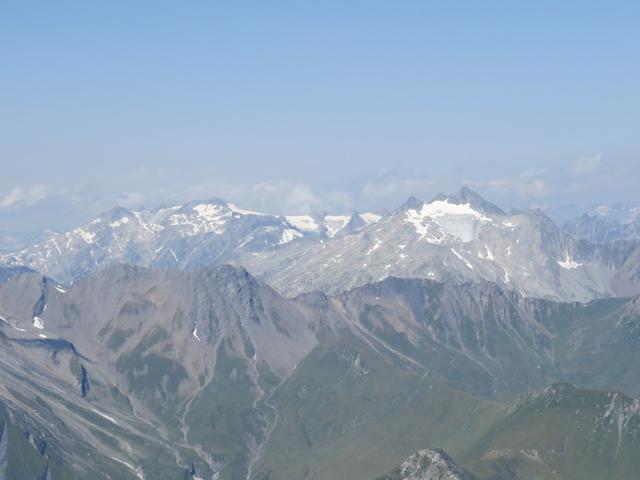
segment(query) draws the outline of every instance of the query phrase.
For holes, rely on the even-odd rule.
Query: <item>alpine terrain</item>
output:
[[[640,473],[640,104],[640,2],[347,2],[37,2],[2,2],[0,107],[0,480],[640,480]]]
[[[638,382],[640,297],[603,298],[583,303],[534,298],[485,280],[450,282],[392,276],[331,295],[317,290],[288,299],[241,267],[223,266],[186,271],[113,264],[68,286],[32,270],[12,270],[0,283],[0,472],[9,479],[99,479],[228,479],[523,478],[631,478],[640,467]]]
[[[242,266],[283,294],[290,296],[318,290],[333,294],[389,277],[420,278],[450,282],[489,281],[528,296],[564,301],[587,301],[598,298],[635,295],[640,292],[640,240],[594,243],[576,237],[557,226],[540,209],[506,213],[466,187],[454,195],[438,195],[428,203],[411,198],[399,208],[384,216],[372,214],[274,216],[244,210],[221,200],[197,201],[184,205],[149,211],[134,211],[117,208],[71,231],[56,235],[19,251],[0,256],[0,263],[9,266],[28,267],[68,285],[114,263],[121,263],[163,269],[195,270],[230,263]]]

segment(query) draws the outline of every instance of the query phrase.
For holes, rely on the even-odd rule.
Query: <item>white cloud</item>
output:
[[[143,207],[148,200],[147,195],[141,193],[133,192],[125,192],[118,197],[117,202],[118,205],[128,208],[136,208]]]
[[[0,208],[5,209],[5,208],[18,207],[32,206],[43,200],[51,193],[49,187],[43,184],[37,184],[27,188],[17,187],[12,190],[0,198]]]
[[[549,176],[546,170],[528,170],[513,178],[506,177],[496,178],[482,181],[468,180],[464,182],[473,188],[480,188],[498,192],[508,195],[514,195],[522,199],[539,198],[547,196],[553,192],[554,188],[549,180]]]
[[[260,182],[248,187],[235,189],[238,196],[238,202],[243,201],[272,212],[292,214],[297,213],[331,211],[337,210],[344,211],[352,206],[352,196],[346,192],[335,190],[320,192],[314,189],[311,185],[302,182],[276,181],[274,182]]]
[[[254,183],[237,183],[212,181],[199,184],[180,185],[169,188],[146,192],[129,192],[118,195],[113,202],[128,208],[135,208],[144,207],[153,208],[162,205],[177,204],[192,201],[197,199],[204,200],[215,197],[232,202],[241,207],[266,213],[279,214],[291,214],[315,212],[343,212],[352,208],[353,202],[352,196],[346,192],[337,190],[323,191],[318,190],[307,183],[281,180],[274,181],[261,181]]]
[[[412,176],[402,176],[408,172],[392,171],[382,172],[375,180],[364,183],[361,187],[359,193],[359,199],[363,205],[368,205],[374,209],[379,209],[384,210],[397,207],[411,196],[415,196],[424,200],[427,200],[444,187],[433,179],[419,174]]]
[[[619,161],[606,159],[602,154],[595,154],[558,164],[557,168],[529,169],[517,175],[493,178],[488,180],[468,180],[464,182],[469,186],[494,192],[505,203],[515,200],[523,206],[530,206],[534,204],[564,204],[574,202],[588,204],[598,201],[614,201],[632,197],[637,180],[636,170],[631,170],[625,165],[621,166]]]
[[[602,160],[603,155],[600,153],[589,157],[585,157],[574,160],[569,166],[568,170],[570,175],[576,176],[580,176],[587,175],[593,173],[601,166]]]

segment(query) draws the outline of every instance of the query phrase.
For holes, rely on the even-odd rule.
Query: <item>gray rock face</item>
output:
[[[256,423],[252,430],[226,441],[244,445],[244,456],[249,457],[269,425],[270,407],[260,405],[271,389],[293,372],[297,364],[314,348],[321,317],[303,304],[286,300],[242,269],[227,267],[192,273],[152,270],[116,265],[66,288],[35,273],[23,273],[0,286],[0,396],[17,411],[38,411],[44,422],[41,429],[69,446],[68,455],[88,455],[78,469],[85,472],[114,472],[115,478],[136,478],[138,467],[148,472],[148,478],[174,478],[194,462],[200,472],[215,473],[216,463],[209,451],[199,452],[199,440],[188,440],[203,418],[193,413],[214,397],[221,402],[235,390],[212,394],[212,383],[223,383],[230,378],[237,379],[243,390],[241,399],[247,402],[247,421]],[[142,441],[153,452],[163,452],[165,458],[156,467],[147,448],[134,446]],[[86,421],[97,422],[98,433],[86,433]],[[164,476],[153,475],[154,468],[165,469]],[[84,443],[78,452],[72,451],[81,439]],[[110,444],[108,438],[115,435],[120,442]],[[185,451],[177,441],[191,444]],[[332,328],[328,322],[322,321],[323,330]],[[61,452],[59,462],[67,461]]]
[[[455,194],[451,195],[439,194],[434,197],[431,202],[438,201],[447,201],[454,204],[468,204],[476,210],[488,215],[505,215],[505,212],[497,206],[491,203],[472,190],[467,187],[463,187]]]
[[[244,210],[219,198],[206,201],[195,201],[188,204],[152,210],[133,210],[117,207],[86,224],[68,232],[52,235],[19,251],[0,255],[0,263],[12,266],[27,266],[66,284],[73,283],[115,262],[148,267],[192,270],[226,263],[243,254],[252,255],[275,248],[298,239],[309,238],[317,240],[352,233],[379,219],[375,214],[329,215],[309,215],[282,217]]]
[[[509,402],[524,392],[558,381],[638,395],[640,297],[587,300],[637,294],[640,283],[640,246],[635,240],[600,244],[574,238],[538,211],[506,213],[466,188],[452,196],[439,195],[427,204],[415,199],[381,219],[371,215],[278,217],[248,212],[216,199],[147,213],[118,209],[85,226],[2,259],[15,266],[0,269],[0,399],[22,444],[9,448],[5,424],[0,417],[0,472],[23,449],[34,455],[24,461],[51,478],[202,478],[261,479],[253,470],[283,413],[274,393],[303,370],[313,353],[337,342],[357,345],[363,355],[383,359],[420,378],[440,377],[449,388],[492,402]],[[442,452],[419,452],[386,478],[466,478]],[[316,428],[316,438],[337,436],[366,423],[356,400],[353,413],[331,426]],[[340,394],[348,396],[358,382],[368,383],[368,365],[337,350],[339,359],[350,361],[348,383],[340,383]],[[636,423],[637,401],[624,401],[622,422]],[[73,285],[68,287],[21,264],[48,270]],[[363,390],[367,406],[375,408],[375,395]],[[294,394],[306,395],[309,376]],[[385,471],[403,456],[397,456],[380,471]],[[401,390],[394,399],[399,402],[407,395]]]
[[[134,211],[118,207],[86,224],[66,233],[52,236],[46,240],[17,252],[3,256],[1,261],[5,264],[27,266],[56,278],[60,282],[71,283],[113,263],[127,263],[135,265],[183,269],[193,265],[213,265],[222,263],[241,250],[252,253],[280,245],[304,235],[281,218],[246,211],[218,199],[198,201],[185,205],[159,209],[154,211]]]
[[[471,477],[458,468],[450,457],[444,452],[440,450],[421,450],[405,460],[401,465],[391,472],[377,480],[471,480]]]
[[[134,344],[160,328],[172,333],[167,341],[180,361],[189,361],[193,348],[198,354],[213,355],[220,342],[231,342],[236,353],[246,355],[244,342],[249,340],[256,355],[276,372],[284,376],[315,344],[313,331],[317,321],[311,313],[284,299],[266,285],[252,277],[244,269],[229,266],[189,273],[168,270],[158,271],[123,265],[107,269],[68,288],[34,273],[20,275],[0,289],[3,318],[19,333],[21,328],[32,335],[52,333],[71,337],[80,350],[109,354],[110,339],[114,332],[128,331],[115,352]],[[97,338],[106,348],[104,352],[95,349]]]
[[[489,283],[447,284],[422,280],[389,278],[336,296],[340,314],[363,339],[376,342],[382,349],[392,353],[400,352],[410,364],[426,365],[442,373],[448,381],[466,391],[485,397],[509,399],[530,388],[541,388],[555,381],[570,381],[589,388],[622,390],[631,395],[640,396],[640,391],[635,382],[636,375],[630,366],[640,360],[636,347],[638,326],[640,321],[640,298],[599,300],[588,304],[563,303],[527,298]],[[621,364],[626,366],[616,371]]]
[[[0,284],[5,282],[9,280],[13,277],[18,274],[23,273],[30,271],[30,269],[23,267],[4,267],[0,266]]]
[[[308,366],[313,353],[340,341],[357,346],[369,360],[338,354],[350,365],[348,381],[340,382],[340,394],[349,397],[352,388],[367,384],[371,357],[423,379],[425,372],[443,379],[450,388],[493,401],[508,401],[525,391],[562,380],[598,388],[616,388],[639,396],[637,334],[640,315],[640,298],[600,300],[587,305],[527,298],[485,282],[443,284],[429,280],[389,278],[333,297],[317,292],[286,299],[241,268],[226,266],[195,272],[147,269],[123,265],[108,268],[67,288],[36,273],[19,273],[0,287],[0,396],[34,446],[43,438],[53,478],[79,478],[59,469],[68,464],[87,478],[180,478],[195,469],[197,477],[246,479],[282,414],[273,393]],[[357,397],[354,414],[340,423],[345,432],[360,425]],[[331,363],[305,375],[333,375]],[[375,393],[369,393],[365,402],[375,410]],[[310,378],[301,379],[301,396]],[[398,402],[405,398],[405,392],[394,392]]]
[[[253,256],[241,255],[236,261],[286,295],[293,295],[314,290],[336,293],[392,276],[408,278],[424,278],[449,282],[490,281],[528,296],[567,301],[586,301],[599,297],[631,295],[640,292],[640,242],[633,242],[599,245],[577,240],[558,227],[540,211],[526,211],[507,214],[465,189],[453,197],[438,197],[428,204],[413,199],[399,210],[354,234],[319,242],[295,242],[273,251],[265,251]]]
[[[0,473],[4,474],[7,470],[8,464],[8,457],[7,453],[8,445],[8,441],[5,423],[3,420],[0,420]]]
[[[359,213],[355,212],[348,215],[336,215],[322,214],[287,216],[284,217],[292,226],[308,236],[323,239],[337,237],[351,234],[369,225],[377,222],[382,216],[372,213]]]
[[[578,217],[568,221],[564,226],[565,230],[578,238],[584,239],[596,243],[606,243],[624,240],[640,240],[640,205],[636,204],[623,204],[619,203],[611,206],[602,205],[589,210]]]
[[[640,241],[600,244],[578,239],[562,230],[540,211],[526,211],[507,214],[466,187],[453,196],[437,195],[429,204],[412,198],[399,209],[381,219],[374,214],[274,216],[249,212],[217,199],[151,211],[134,211],[118,208],[73,231],[51,237],[46,241],[0,258],[1,263],[35,269],[63,283],[72,283],[115,262],[163,269],[194,270],[229,263],[243,266],[287,296],[317,290],[333,294],[392,276],[430,279],[450,282],[489,281],[528,296],[567,301],[588,301],[594,298],[631,295],[640,292]]]

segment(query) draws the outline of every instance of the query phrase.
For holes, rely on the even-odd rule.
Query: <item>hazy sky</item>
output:
[[[27,222],[31,228],[60,227],[118,203],[128,206],[155,206],[199,197],[222,196],[249,208],[281,212],[392,208],[412,194],[425,198],[439,191],[453,191],[464,183],[505,206],[544,205],[640,199],[640,2],[432,2],[428,1],[156,2],[37,2],[3,1],[0,10],[0,232]]]

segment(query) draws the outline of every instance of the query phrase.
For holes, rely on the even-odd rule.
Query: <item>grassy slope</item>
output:
[[[635,479],[640,471],[640,420],[637,401],[623,397],[619,394],[598,391],[580,390],[568,385],[555,385],[543,393],[528,397],[514,406],[493,427],[489,433],[482,437],[466,452],[459,457],[480,477],[503,466],[510,466],[521,472],[519,477],[509,478],[537,478],[530,472],[555,472],[558,478],[565,480],[577,480],[611,478],[622,479]],[[508,478],[496,476],[486,478]],[[523,468],[516,468],[518,463]]]
[[[471,364],[428,343],[413,345],[402,335],[388,329],[375,332],[389,344],[434,368],[439,372],[415,372],[379,354],[348,335],[321,346],[299,364],[295,373],[275,394],[273,401],[279,406],[278,423],[263,451],[264,455],[253,471],[255,480],[286,479],[373,478],[390,469],[420,448],[442,448],[482,479],[548,479],[632,478],[640,468],[639,433],[633,416],[620,434],[612,416],[602,423],[611,399],[606,392],[566,389],[560,398],[534,397],[510,407],[460,391],[465,385],[479,391],[486,381]],[[254,409],[256,390],[244,361],[220,349],[214,379],[194,400],[186,417],[190,443],[200,445],[219,463],[223,479],[244,479],[251,452],[246,440],[261,442],[271,412],[264,408]],[[633,363],[639,338],[633,329],[613,329],[622,300],[610,300],[579,308],[569,305],[547,322],[557,334],[557,343],[572,347],[556,351],[556,362],[575,369],[576,381],[584,382],[586,376],[605,379],[622,369],[616,379],[630,385],[636,374],[624,366]],[[177,386],[185,374],[178,362],[155,353],[153,347],[168,335],[159,330],[126,355],[119,357],[118,366],[127,379],[130,392],[147,403],[164,423],[174,439],[179,437],[178,413],[182,401]],[[150,478],[174,478],[179,471],[170,452],[143,437],[131,434],[88,412],[103,445],[126,439],[143,459],[140,463]],[[40,468],[42,459],[19,463],[20,455],[32,455],[16,429],[11,437],[10,461],[13,469],[25,464]],[[133,474],[119,464],[102,459],[95,461],[117,478],[128,478]],[[361,320],[374,331],[376,311],[368,311]],[[68,446],[77,454],[87,454],[81,443]],[[573,328],[578,321],[591,328],[582,330]],[[183,451],[183,459],[194,458],[193,452]],[[443,382],[439,374],[448,375],[448,382]],[[50,471],[60,468],[50,461]],[[268,370],[261,379],[268,380]]]
[[[316,480],[335,478],[370,479],[390,470],[408,456],[421,448],[442,448],[480,479],[575,480],[610,478],[633,479],[640,468],[640,422],[638,402],[620,395],[601,391],[582,390],[563,384],[556,385],[539,394],[526,396],[509,407],[472,396],[448,386],[436,374],[419,374],[384,359],[353,339],[343,339],[339,342],[320,347],[299,365],[295,373],[277,392],[274,399],[279,405],[279,421],[254,472],[255,480],[283,480],[309,478]]]
[[[345,339],[340,342],[318,348],[298,366],[295,374],[277,392],[275,398],[280,407],[280,420],[255,471],[254,478],[284,480],[311,477],[317,480],[334,478],[369,479],[389,470],[420,448],[442,447],[453,455],[462,450],[469,441],[483,433],[504,408],[501,404],[479,399],[446,386],[435,374],[414,373],[399,365],[391,363],[354,340]]]
[[[186,419],[189,427],[188,439],[191,444],[201,445],[206,450],[212,452],[220,468],[221,478],[232,480],[245,480],[250,453],[247,442],[260,442],[266,425],[265,420],[260,409],[253,408],[256,395],[255,385],[247,370],[247,365],[239,358],[229,354],[223,346],[218,351],[215,375],[213,381],[202,390],[192,403]]]

